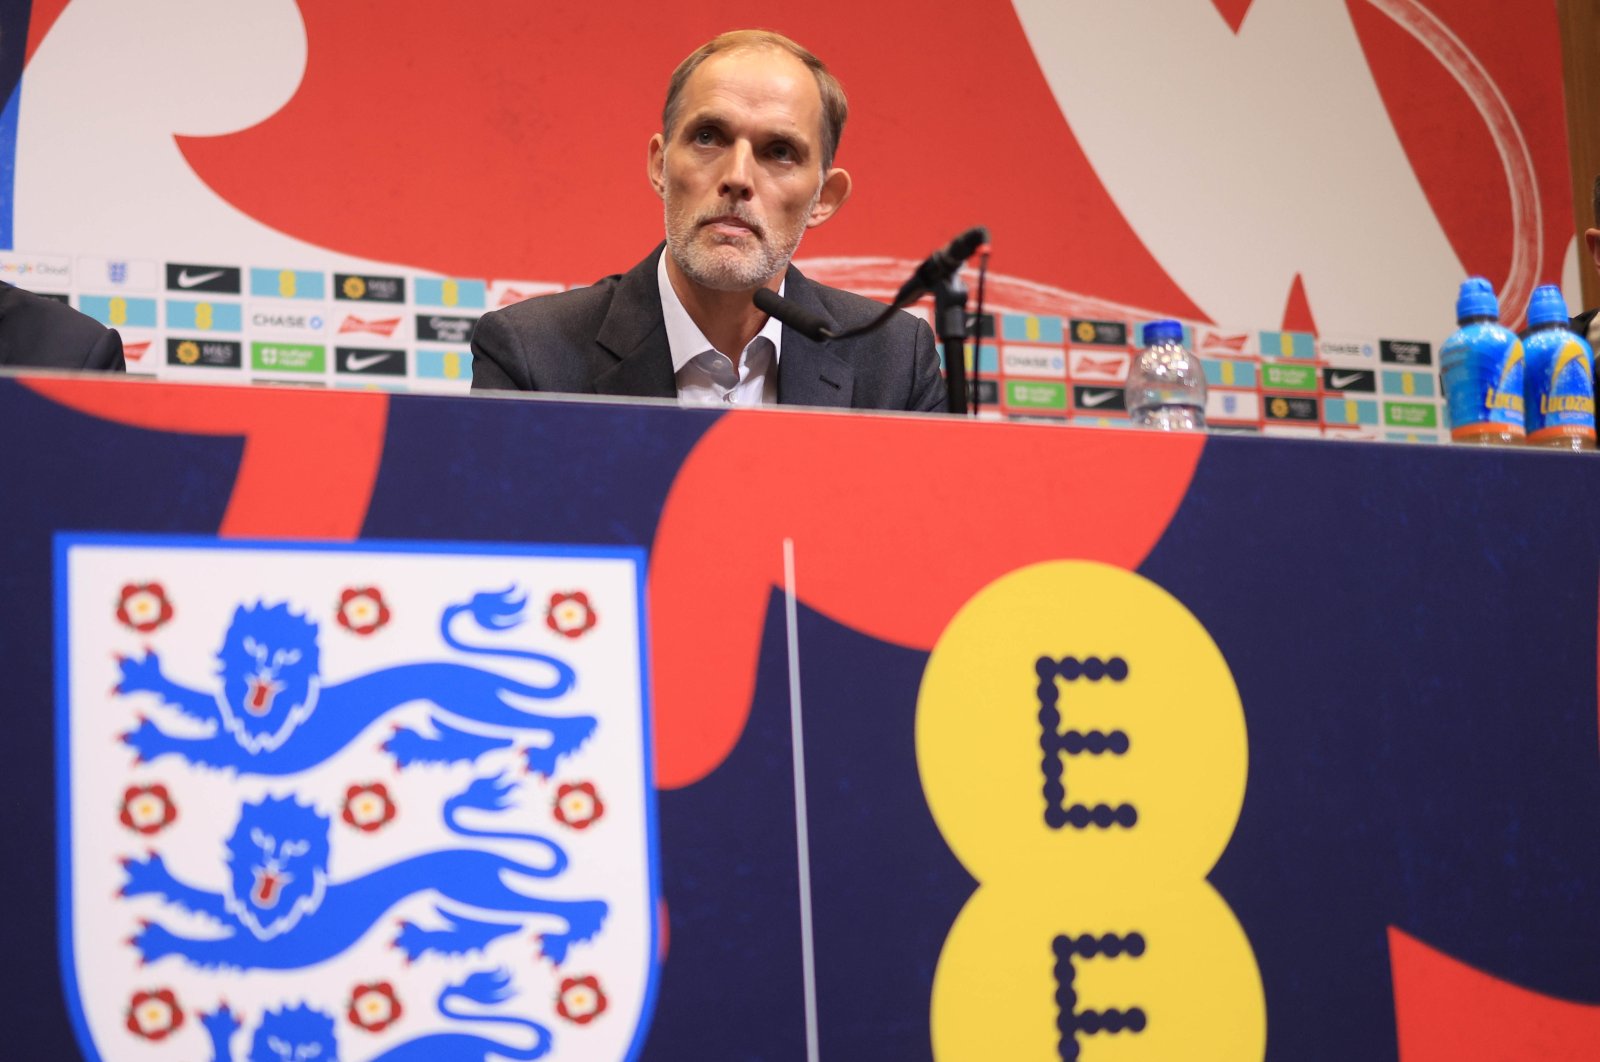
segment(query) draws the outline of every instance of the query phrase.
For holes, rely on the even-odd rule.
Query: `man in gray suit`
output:
[[[767,317],[751,303],[754,291],[767,287],[823,319],[834,332],[863,323],[881,313],[881,304],[810,281],[789,263],[805,230],[829,220],[851,193],[850,175],[832,164],[848,110],[843,90],[818,58],[790,39],[768,31],[734,31],[708,42],[685,59],[671,77],[662,128],[648,143],[648,178],[664,205],[666,241],[630,271],[582,289],[536,298],[484,315],[473,336],[473,387],[673,398],[687,404],[730,405],[785,404],[883,409],[936,410],[946,405],[933,338],[927,324],[903,312],[865,337],[819,344]]]

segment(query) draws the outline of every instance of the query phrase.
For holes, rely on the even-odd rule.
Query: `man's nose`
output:
[[[743,140],[735,140],[724,157],[725,163],[718,191],[723,197],[750,200],[753,194],[753,174],[755,162],[751,145]]]

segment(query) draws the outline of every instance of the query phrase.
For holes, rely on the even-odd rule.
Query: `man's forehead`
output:
[[[799,59],[781,48],[752,46],[720,52],[706,59],[691,75],[684,87],[684,119],[731,118],[733,108],[759,107],[770,119],[797,125],[809,135],[819,128],[822,107],[820,90],[812,73]]]

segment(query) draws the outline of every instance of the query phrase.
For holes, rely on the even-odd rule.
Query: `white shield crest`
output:
[[[197,539],[64,536],[57,541],[57,733],[62,957],[70,1006],[85,1055],[96,1059],[345,1060],[625,1059],[642,1045],[657,974],[658,884],[643,626],[641,551],[600,548],[236,543]]]

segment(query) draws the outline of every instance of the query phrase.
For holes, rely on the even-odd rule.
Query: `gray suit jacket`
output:
[[[482,316],[472,338],[474,388],[675,398],[676,385],[657,283],[658,248],[629,272],[604,278],[590,287],[531,299]],[[818,344],[787,327],[783,329],[778,366],[778,402],[792,405],[924,411],[944,409],[946,394],[931,330],[925,322],[901,312],[883,327],[864,336]],[[880,303],[808,280],[791,264],[786,277],[785,296],[840,330],[868,321],[884,309]]]
[[[0,282],[0,365],[70,370],[125,371],[125,363],[120,334],[62,303]]]

